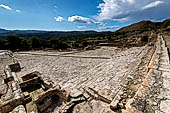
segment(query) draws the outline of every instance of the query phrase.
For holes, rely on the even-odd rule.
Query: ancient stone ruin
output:
[[[43,111],[51,105],[54,99],[51,98],[55,98],[55,102],[59,101],[63,102],[67,102],[69,100],[69,96],[65,91],[61,90],[58,86],[54,86],[54,85],[45,81],[40,77],[40,73],[36,71],[25,75],[20,78],[20,77],[16,76],[18,75],[14,72],[18,72],[20,69],[21,71],[19,63],[15,63],[17,64],[11,64],[8,66],[6,66],[5,75],[6,73],[6,78],[4,78],[4,84],[8,87],[7,91],[8,92],[3,95],[1,95],[0,107],[0,111],[3,113],[13,112],[17,111],[23,113],[29,112],[29,110],[36,112],[41,112]]]
[[[53,68],[48,71],[48,63],[41,62],[38,69],[38,66],[29,67],[29,62],[35,64],[34,59],[38,58],[37,62],[39,62],[39,57],[32,57],[33,61],[29,60],[27,65],[27,61],[20,61],[10,53],[9,55],[13,62],[5,66],[3,80],[1,85],[3,90],[0,93],[0,113],[49,113],[53,112],[58,113],[74,113],[78,112],[83,113],[168,113],[170,104],[169,98],[170,91],[169,84],[170,78],[169,53],[166,41],[165,42],[164,36],[157,34],[157,38],[151,41],[146,45],[142,47],[132,48],[125,50],[117,50],[118,48],[111,49],[111,53],[114,50],[113,54],[116,55],[111,57],[93,55],[96,50],[96,54],[102,51],[107,51],[111,48],[105,48],[91,51],[92,57],[86,54],[90,51],[85,51],[85,53],[65,53],[59,54],[51,53],[46,56],[42,53],[29,53],[27,57],[29,59],[31,55],[41,55],[43,61],[46,60],[51,61],[52,67],[55,67],[57,61],[56,60],[60,58],[61,62],[59,64],[71,69],[75,65],[68,66],[68,61],[74,62],[78,63],[78,61],[86,63],[89,59],[104,61],[97,65],[90,67],[91,69],[85,70],[86,72],[80,75],[80,73],[76,74],[73,70],[73,73],[67,73],[58,77],[54,75],[55,82],[49,79],[45,79],[43,74],[47,71],[47,76],[54,76],[49,72],[53,71],[64,70],[64,68],[57,67],[57,69]],[[23,67],[22,63],[26,63],[24,64],[30,68]],[[22,72],[24,68],[28,69],[23,73]],[[19,56],[25,60],[25,56]],[[65,65],[61,63],[65,61]]]

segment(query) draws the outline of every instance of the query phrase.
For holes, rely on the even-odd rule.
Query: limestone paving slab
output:
[[[170,113],[170,100],[163,100],[165,101],[161,101],[160,108],[163,113]]]

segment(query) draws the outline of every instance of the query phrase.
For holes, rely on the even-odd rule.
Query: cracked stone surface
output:
[[[162,41],[162,47],[161,45],[162,49],[162,57],[160,58],[161,62],[160,64],[162,68],[161,67],[162,72],[163,82],[163,86],[161,91],[160,94],[162,96],[161,100],[162,98],[160,105],[160,110],[164,113],[169,113],[170,111],[170,73],[169,62],[169,58],[167,50],[167,48],[164,41],[162,39],[163,43]]]
[[[99,49],[81,52],[73,54],[74,53],[68,54],[73,57],[55,56],[50,56],[23,54],[18,54],[20,53],[15,54],[16,58],[18,59],[21,64],[21,67],[24,67],[22,73],[18,73],[18,76],[33,70],[38,71],[47,77],[51,78],[53,82],[58,84],[64,89],[70,93],[73,89],[78,89],[81,91],[89,87],[94,89],[101,95],[105,97],[111,101],[120,91],[121,87],[120,83],[125,81],[126,78],[130,79],[131,77],[130,75],[137,71],[137,70],[142,58],[143,58],[150,48],[150,47],[146,46],[141,47],[135,47],[127,49],[121,50],[117,48],[113,47],[103,47]],[[79,105],[75,106],[74,111],[75,111],[81,106],[82,111],[88,111],[88,113],[97,113],[95,112],[105,113],[114,112],[110,110],[109,105],[101,101],[93,99],[83,103],[87,106]],[[111,59],[87,58],[81,58],[74,57],[74,55],[85,56],[83,55],[90,56],[95,56],[100,57],[98,56],[107,57]],[[96,109],[101,105],[100,109]]]
[[[73,97],[72,102],[80,102],[71,107],[72,112],[75,113],[127,113],[127,109],[132,113],[170,113],[170,70],[168,50],[166,46],[165,41],[162,36],[158,35],[158,39],[155,48],[151,46],[133,47],[128,49],[126,48],[122,50],[115,47],[102,47],[98,49],[94,50],[75,52],[50,52],[40,51],[22,52],[18,52],[14,54],[17,60],[21,63],[22,71],[17,73],[18,77],[23,75],[34,71],[38,71],[42,73],[42,77],[47,79],[47,80],[51,79],[50,83],[59,84],[61,88],[69,92],[71,97]],[[6,93],[6,97],[1,97],[1,101],[10,98],[11,94],[10,90],[17,90],[15,89],[10,89],[6,92],[7,86],[3,84],[2,78],[5,76],[3,70],[4,67],[12,62],[10,58],[2,54],[0,57],[0,94]],[[58,112],[61,110],[57,105],[53,105],[44,113]],[[10,86],[15,86],[15,84],[7,84]]]

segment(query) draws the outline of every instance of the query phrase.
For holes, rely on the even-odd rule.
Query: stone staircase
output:
[[[156,41],[154,52],[147,67],[147,74],[145,74],[143,78],[143,82],[140,85],[134,97],[128,100],[128,101],[125,106],[126,110],[122,110],[123,112],[124,113],[141,113],[145,112],[150,113],[169,113],[170,111],[170,88],[169,89],[170,83],[170,70],[169,59],[168,50],[162,35],[158,35],[157,42]]]

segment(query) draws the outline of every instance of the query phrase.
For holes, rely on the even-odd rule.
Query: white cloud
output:
[[[143,7],[143,9],[146,9],[158,6],[159,5],[164,3],[164,1],[155,1],[153,2],[152,2]]]
[[[64,20],[64,18],[60,16],[56,17],[53,18],[58,22],[60,22]]]
[[[16,12],[21,12],[21,10],[16,10]]]
[[[106,30],[113,29],[121,27],[116,25],[112,26],[107,26],[105,25],[97,28],[100,30]]]
[[[79,23],[92,24],[100,24],[100,23],[93,20],[92,19],[80,16],[72,16],[68,18],[68,21],[73,22]]]
[[[152,19],[159,20],[164,18],[168,18],[170,15],[170,11],[169,13],[170,7],[170,0],[103,0],[103,3],[100,3],[98,6],[99,10],[100,9],[98,14],[97,15],[96,19],[99,21],[108,20],[121,21],[127,20],[125,21],[133,20],[148,19]]]
[[[0,8],[1,7],[8,10],[12,10],[13,9],[8,6],[3,4],[0,4]]]
[[[77,26],[78,29],[82,29],[87,27],[86,26]]]

